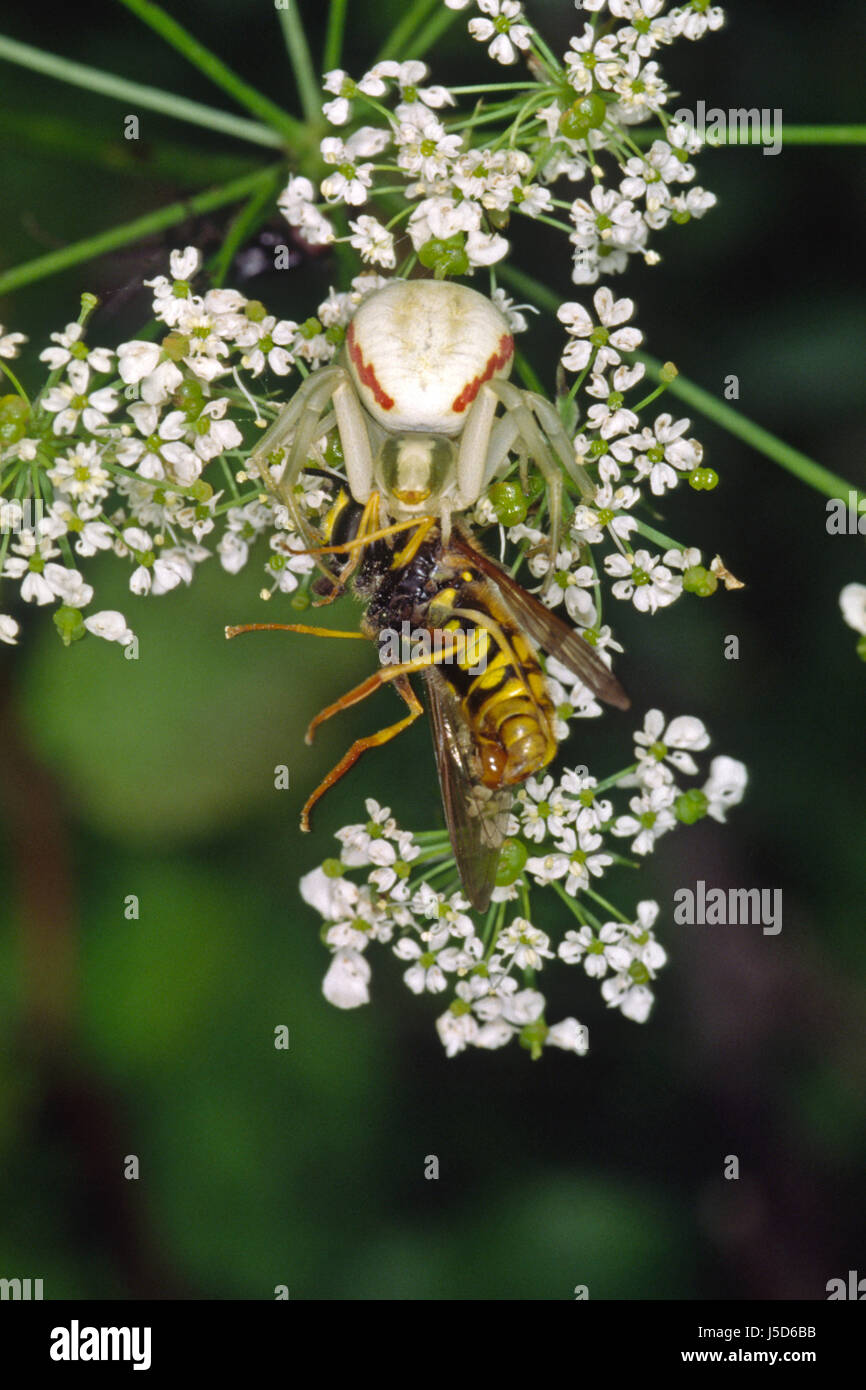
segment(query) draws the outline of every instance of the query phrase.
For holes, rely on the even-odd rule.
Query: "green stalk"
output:
[[[16,266],[0,276],[0,295],[100,256],[119,247],[161,231],[195,214],[205,213],[246,197],[257,188],[265,173],[275,173],[282,165],[273,165],[220,187],[197,195],[189,199],[174,203],[138,218]]]
[[[156,111],[199,126],[260,145],[278,147],[284,144],[281,136],[269,127],[162,90],[132,81],[24,44],[0,35],[0,58],[75,86],[120,100],[129,105]],[[299,132],[303,131],[301,124],[292,122]]]
[[[340,65],[348,0],[331,0],[329,8],[328,21],[323,56],[323,71],[327,72],[332,70]]]
[[[673,549],[681,551],[686,548],[679,542],[667,536],[639,518],[635,517],[638,533],[649,539],[666,550]]]
[[[265,218],[283,181],[283,171],[281,165],[259,173],[260,181],[245,204],[234,217],[229,227],[220,250],[214,258],[210,267],[214,286],[223,285],[234,255]]]
[[[6,375],[10,380],[19,396],[29,405],[30,401],[22,385],[16,375],[11,369],[6,361],[0,359],[0,372]]]
[[[785,125],[781,127],[780,135],[783,145],[822,146],[830,145],[853,146],[866,144],[866,125],[859,124],[811,125]],[[726,132],[724,138],[707,140],[707,147],[718,148],[755,145],[759,146],[762,142],[759,131],[754,139],[751,131]],[[655,128],[631,128],[630,136],[640,147],[649,145],[655,140],[667,138],[665,129]]]
[[[831,497],[846,496],[849,491],[857,492],[847,480],[825,468],[680,374],[668,383],[668,391],[735,436],[739,438],[824,495]],[[552,289],[523,272],[504,264],[499,267],[500,276],[520,294],[549,312],[555,313],[562,301]],[[663,381],[664,364],[646,353],[634,353],[634,357],[644,364],[649,375],[656,381]]]
[[[461,12],[447,9],[443,8],[434,14],[424,27],[409,44],[406,54],[406,58],[421,58],[447,30]]]
[[[295,142],[300,138],[309,138],[302,124],[242,79],[158,5],[149,0],[119,0],[123,4],[193,65],[243,107],[275,130],[288,142]]]
[[[227,181],[260,168],[255,156],[212,153],[176,142],[160,141],[149,146],[145,159],[139,154],[137,142],[121,140],[97,133],[85,124],[71,121],[68,116],[54,116],[49,114],[14,112],[0,110],[0,137],[40,156],[44,154],[92,168],[95,164],[115,174],[152,181],[160,178],[176,182],[181,187],[204,187]]]
[[[582,891],[603,907],[621,922],[628,923],[631,919],[622,914],[618,909],[593,889],[587,886]]]
[[[829,470],[775,436],[690,380],[679,375],[667,386],[670,392],[729,432],[772,460],[787,471],[823,495],[830,497],[846,496],[849,491],[856,491],[848,481]],[[635,357],[644,364],[649,375],[660,381],[663,365],[659,360],[644,353],[636,353]],[[858,500],[864,494],[858,493]]]
[[[297,85],[303,112],[307,121],[313,125],[321,123],[321,91],[318,77],[314,69],[304,28],[297,7],[297,0],[286,0],[286,7],[278,10],[279,19]]]
[[[424,21],[430,12],[437,8],[442,0],[414,0],[414,2],[386,40],[374,61],[378,62],[387,59],[400,58],[403,54],[404,48],[410,37]]]

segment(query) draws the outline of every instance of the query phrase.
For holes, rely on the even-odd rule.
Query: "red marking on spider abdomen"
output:
[[[346,341],[351,361],[354,365],[360,382],[371,390],[377,404],[385,411],[392,409],[395,403],[393,398],[388,395],[379,382],[373,366],[365,362],[360,348],[356,340],[354,332],[354,325],[350,324],[347,333]]]
[[[491,378],[495,372],[505,366],[513,354],[514,346],[512,335],[504,334],[500,337],[498,349],[489,359],[482,373],[471,380],[456,397],[451,406],[452,412],[461,413],[474,401],[482,384]]]

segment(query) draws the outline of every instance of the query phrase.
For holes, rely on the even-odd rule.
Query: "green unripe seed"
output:
[[[695,490],[711,490],[715,488],[718,482],[718,475],[713,469],[701,467],[692,470],[689,476],[689,485]]]
[[[692,566],[685,570],[683,578],[684,591],[692,593],[699,597],[708,597],[715,593],[718,585],[718,579],[716,575],[702,566]]]
[[[27,424],[30,416],[30,405],[16,393],[0,397],[0,445],[6,445],[14,443],[25,436]]]
[[[469,259],[465,250],[465,233],[459,232],[448,238],[432,238],[421,247],[418,253],[420,262],[425,268],[433,270],[435,278],[443,279],[448,275],[464,275],[469,269]]]
[[[495,881],[497,887],[504,887],[509,886],[516,881],[521,874],[528,858],[528,852],[526,847],[521,841],[514,839],[506,839],[502,845],[496,871]]]
[[[74,642],[80,640],[87,635],[82,614],[79,610],[63,605],[53,614],[53,620],[64,646],[68,647]]]
[[[682,824],[689,825],[694,824],[707,815],[709,804],[708,799],[704,792],[696,787],[679,795],[674,804],[674,812],[676,817]]]
[[[508,526],[520,524],[526,519],[528,502],[519,484],[514,482],[500,482],[493,485],[490,489],[489,496],[499,522]]]

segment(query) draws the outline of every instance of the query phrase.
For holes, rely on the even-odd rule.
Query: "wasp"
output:
[[[307,743],[324,721],[390,683],[409,709],[404,718],[356,742],[310,796],[301,813],[301,829],[308,830],[312,807],[368,750],[390,742],[424,713],[410,677],[424,675],[446,823],[465,895],[477,911],[488,907],[515,788],[546,766],[556,754],[555,715],[538,652],[558,659],[600,699],[622,710],[630,705],[624,689],[594,648],[481,550],[457,514],[472,505],[505,463],[512,448],[536,462],[549,487],[553,552],[560,519],[562,474],[550,446],[585,493],[591,492],[553,406],[535,393],[520,391],[506,380],[514,348],[505,320],[490,300],[466,287],[434,281],[395,282],[364,300],[349,327],[345,362],[309,376],[258,445],[250,469],[268,477],[267,460],[287,455],[279,491],[323,572],[314,586],[321,602],[331,602],[349,586],[366,605],[360,632],[350,633],[298,624],[255,624],[226,628],[227,636],[260,629],[375,640],[408,624],[437,639],[422,656],[388,664],[318,714],[307,729]],[[294,500],[293,486],[316,441],[337,429],[346,464],[320,535],[314,535]]]

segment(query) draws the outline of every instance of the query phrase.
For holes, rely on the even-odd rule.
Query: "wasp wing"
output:
[[[465,555],[499,590],[503,601],[518,625],[535,644],[571,670],[596,696],[617,709],[630,708],[630,700],[620,683],[595,649],[572,627],[521,586],[510,574],[478,548],[464,534],[454,531],[451,545]]]
[[[480,912],[486,911],[495,885],[495,872],[501,846],[507,833],[512,797],[511,789],[489,789],[482,784],[476,770],[477,757],[471,733],[455,696],[440,672],[434,666],[425,672],[438,774],[446,822],[465,895],[473,907]]]

